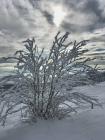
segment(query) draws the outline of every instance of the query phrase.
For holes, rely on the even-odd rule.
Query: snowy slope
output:
[[[18,127],[14,126],[15,124],[11,118],[11,123],[8,124],[8,127],[0,129],[0,140],[105,140],[105,104],[104,106],[105,100],[105,82],[92,86],[87,86],[77,87],[73,90],[78,91],[79,91],[87,95],[87,94],[93,96],[98,97],[101,103],[102,101],[103,105],[103,108],[95,107],[93,110],[89,109],[76,114],[69,118],[63,120],[47,121],[39,121],[36,123],[32,125],[25,125],[21,127],[22,126],[18,124]],[[11,126],[11,129],[9,129],[9,126]]]

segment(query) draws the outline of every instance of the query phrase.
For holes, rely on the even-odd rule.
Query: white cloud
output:
[[[36,7],[33,3],[32,5],[33,0],[0,0],[0,42],[1,46],[12,46],[17,46],[13,49],[20,48],[20,44],[19,42],[26,38],[30,37],[35,36],[40,47],[44,47],[48,48],[52,43],[53,38],[57,31],[61,29],[63,31],[72,31],[74,37],[78,39],[89,38],[93,38],[95,34],[94,31],[97,31],[100,27],[100,31],[105,25],[104,24],[104,18],[103,20],[104,14],[104,8],[105,0],[59,0],[39,0],[39,7]],[[59,27],[57,27],[53,24],[54,22],[54,12],[53,7],[55,6],[56,8],[56,5],[60,6],[65,10],[66,14],[60,22]],[[101,9],[103,14],[101,18],[101,16]],[[90,10],[88,6],[91,4]],[[100,3],[96,2],[96,4],[95,1],[99,1]],[[53,20],[50,23],[49,20]],[[102,35],[100,33],[98,37]],[[55,12],[57,13],[57,8]],[[103,32],[102,30],[101,33]]]

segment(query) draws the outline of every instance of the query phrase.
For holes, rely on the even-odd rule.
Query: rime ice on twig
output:
[[[78,43],[76,41],[72,42],[67,41],[69,34],[68,32],[62,35],[58,32],[54,40],[48,56],[44,56],[44,48],[40,52],[38,47],[35,42],[35,39],[28,39],[25,41],[23,41],[26,50],[20,50],[16,52],[14,57],[8,57],[3,59],[7,60],[12,59],[17,59],[17,70],[15,75],[10,75],[1,79],[0,82],[0,120],[4,125],[8,115],[21,111],[27,116],[34,120],[38,118],[48,119],[53,118],[62,118],[72,112],[76,111],[74,106],[70,105],[73,104],[78,107],[82,103],[87,102],[93,105],[98,105],[98,101],[95,99],[79,93],[71,93],[71,87],[77,82],[83,82],[90,83],[89,77],[82,76],[83,72],[87,71],[88,66],[86,64],[87,59],[84,58],[83,54],[87,52],[88,50],[81,48],[86,44],[87,40],[84,40]],[[13,86],[7,90],[3,89],[2,86],[11,81],[13,82]],[[71,86],[70,84],[71,81]]]

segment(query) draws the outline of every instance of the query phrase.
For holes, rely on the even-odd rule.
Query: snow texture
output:
[[[103,107],[101,108],[99,107],[95,107],[93,110],[89,109],[84,111],[85,110],[82,110],[78,113],[68,118],[61,120],[38,121],[37,123],[28,125],[29,124],[20,124],[20,120],[19,120],[18,116],[13,116],[12,118],[8,118],[12,121],[8,121],[10,122],[6,124],[6,127],[0,127],[0,140],[65,140],[63,139],[70,140],[105,140],[105,82],[92,86],[83,86],[74,88],[74,91],[77,91],[84,94],[94,96],[99,98],[101,103],[103,103]]]

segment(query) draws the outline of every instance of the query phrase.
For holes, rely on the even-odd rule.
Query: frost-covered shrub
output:
[[[18,112],[22,112],[22,116],[29,116],[34,122],[38,118],[46,119],[61,118],[71,113],[76,111],[75,107],[79,106],[79,104],[87,102],[93,105],[97,105],[98,103],[96,99],[87,96],[79,93],[72,93],[71,91],[73,84],[69,85],[70,81],[75,84],[75,80],[76,81],[80,82],[81,76],[81,72],[83,75],[84,69],[81,68],[87,60],[84,58],[83,54],[89,50],[82,49],[82,46],[85,46],[87,41],[85,40],[78,43],[76,41],[72,42],[68,42],[68,37],[69,33],[68,32],[61,36],[59,31],[54,40],[51,48],[48,55],[44,55],[44,49],[40,50],[36,44],[34,39],[28,39],[22,43],[24,43],[25,49],[17,51],[13,57],[2,58],[6,61],[10,59],[15,59],[17,63],[16,68],[16,75],[10,75],[5,77],[0,80],[0,121],[4,123],[8,115]],[[14,84],[8,90],[4,90],[2,87],[10,82]],[[84,81],[89,83],[88,79],[84,77]],[[77,68],[78,65],[81,64],[81,67]],[[77,76],[79,78],[74,78]]]

